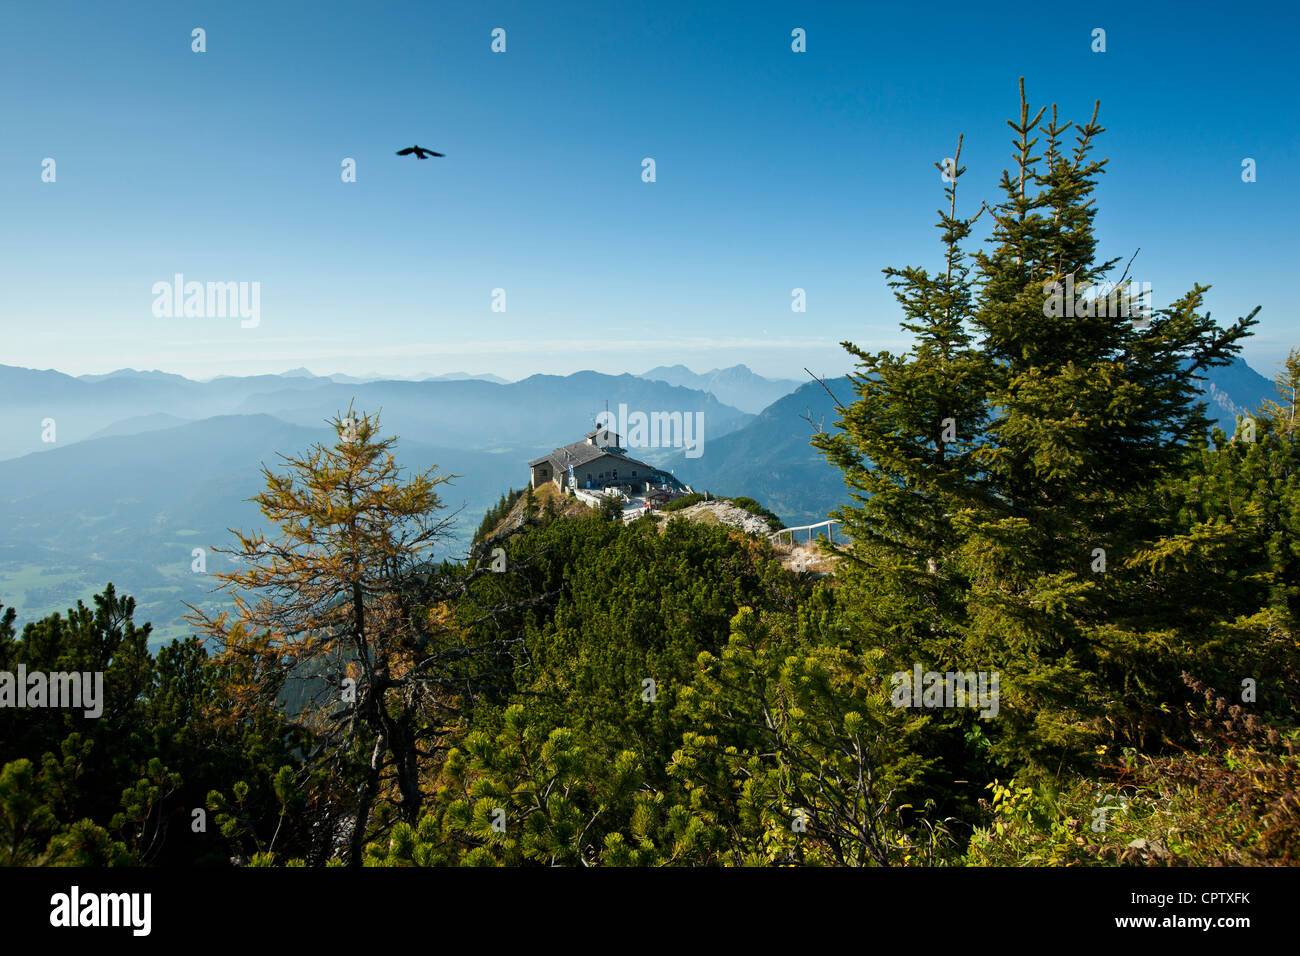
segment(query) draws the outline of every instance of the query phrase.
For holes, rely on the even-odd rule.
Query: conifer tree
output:
[[[1124,653],[1142,642],[1138,631],[1109,635],[1106,620],[1140,599],[1116,577],[1153,529],[1148,506],[1156,484],[1184,466],[1190,445],[1202,440],[1208,423],[1197,398],[1199,376],[1210,366],[1227,363],[1254,321],[1254,312],[1225,328],[1201,312],[1206,286],[1199,286],[1145,320],[1121,275],[1100,308],[1094,296],[1118,261],[1097,259],[1093,189],[1106,163],[1089,155],[1101,131],[1096,115],[1077,129],[1072,149],[1063,140],[1073,124],[1031,113],[1022,84],[1012,168],[1001,176],[1002,201],[992,206],[991,250],[976,254],[974,284],[960,263],[969,223],[955,216],[955,182],[949,186],[949,212],[940,216],[946,253],[942,278],[914,269],[890,272],[914,345],[904,356],[868,355],[845,343],[859,361],[858,398],[840,417],[841,435],[817,435],[813,442],[842,470],[858,504],[838,512],[855,544],[849,554],[869,575],[849,575],[866,641],[878,640],[900,665],[912,660],[942,670],[1000,672],[1001,716],[991,734],[1000,758],[1016,764],[1056,765],[1082,756],[1105,731],[1107,715],[1151,699],[1137,673],[1149,657]],[[934,437],[944,416],[957,426],[944,444]],[[1068,281],[1087,295],[1060,300]],[[1103,685],[1123,687],[1116,699]]]
[[[726,847],[720,861],[734,865],[784,864],[862,866],[932,861],[944,838],[928,819],[906,828],[900,824],[901,792],[919,779],[927,761],[913,745],[928,720],[890,706],[885,664],[876,650],[862,654],[840,647],[813,644],[806,634],[788,632],[788,621],[766,619],[746,606],[732,619],[730,643],[718,654],[700,653],[699,674],[682,696],[682,709],[692,720],[669,769],[676,786],[684,787],[704,844]]]
[[[841,410],[839,431],[817,433],[811,443],[842,471],[855,505],[833,512],[855,544],[838,573],[861,598],[854,609],[852,628],[860,634],[887,635],[900,667],[909,670],[913,661],[935,663],[935,648],[957,641],[962,624],[960,569],[951,560],[959,543],[954,518],[986,497],[985,480],[972,456],[986,424],[987,361],[973,346],[969,328],[975,303],[963,243],[981,213],[966,219],[958,215],[957,186],[966,169],[961,164],[962,138],[950,164],[934,164],[948,182],[944,190],[948,208],[938,210],[944,267],[933,275],[920,266],[884,269],[903,314],[901,327],[913,335],[915,344],[903,355],[866,352],[849,341],[842,344],[857,360],[859,372],[851,377],[857,399]]]
[[[348,834],[351,865],[360,866],[376,801],[393,802],[397,818],[416,823],[423,800],[421,761],[458,720],[459,709],[478,687],[476,663],[508,652],[515,638],[466,647],[445,603],[484,567],[461,576],[431,561],[430,549],[449,534],[437,488],[452,478],[435,470],[404,477],[392,451],[395,437],[380,439],[378,418],[349,412],[330,421],[339,439],[332,447],[317,445],[301,456],[283,456],[290,472],[281,476],[264,467],[267,489],[253,499],[281,534],[274,540],[238,532],[237,558],[248,567],[219,577],[234,598],[236,613],[210,617],[197,610],[190,618],[220,650],[222,662],[245,680],[235,687],[236,706],[254,714],[287,700],[314,740],[302,785],[315,789],[312,802],[334,807],[321,826],[314,863],[332,852],[333,833]],[[386,810],[380,825],[392,825]]]
[[[1267,399],[1259,410],[1273,421],[1274,430],[1286,436],[1289,441],[1294,441],[1297,427],[1300,422],[1300,349],[1292,349],[1274,380],[1278,395],[1277,399]]]
[[[1112,719],[1153,705],[1158,679],[1142,685],[1154,660],[1141,629],[1116,631],[1116,624],[1141,598],[1125,578],[1123,564],[1154,530],[1149,507],[1152,488],[1182,467],[1190,444],[1203,441],[1208,422],[1197,392],[1205,369],[1229,362],[1255,320],[1254,313],[1222,328],[1201,311],[1207,287],[1199,285],[1147,319],[1119,276],[1118,296],[1070,301],[1056,294],[1069,278],[1086,289],[1110,275],[1118,260],[1097,260],[1093,191],[1107,161],[1089,158],[1096,138],[1105,130],[1097,122],[1099,103],[1068,149],[1062,139],[1073,125],[1053,119],[1039,130],[1043,109],[1031,120],[1022,80],[1014,173],[1002,174],[1003,201],[993,207],[992,252],[977,255],[981,301],[973,321],[991,370],[988,431],[975,454],[995,490],[991,509],[972,516],[962,554],[969,578],[967,658],[1002,672],[1004,718],[1000,725],[1004,755],[1051,766],[1079,757],[1098,738],[1140,739],[1144,733]]]

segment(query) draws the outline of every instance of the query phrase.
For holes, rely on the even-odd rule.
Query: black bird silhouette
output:
[[[412,147],[397,151],[396,155],[402,156],[409,155],[413,153],[421,160],[427,159],[431,156],[436,157],[443,157],[444,154],[431,150],[417,146]]]

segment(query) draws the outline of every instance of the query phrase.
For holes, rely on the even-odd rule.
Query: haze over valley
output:
[[[696,458],[680,448],[630,448],[636,456],[668,470],[697,490],[756,499],[791,526],[819,522],[846,498],[842,477],[808,443],[815,424],[831,430],[837,417],[833,396],[846,405],[854,395],[848,377],[820,381],[769,380],[742,366],[698,374],[682,366],[653,368],[642,375],[535,375],[513,383],[487,375],[448,374],[416,381],[317,376],[301,368],[278,375],[222,376],[202,383],[164,372],[127,370],[79,377],[0,365],[0,591],[25,621],[66,609],[111,582],[134,597],[157,642],[188,634],[185,603],[214,608],[212,572],[233,570],[234,564],[217,550],[234,542],[229,530],[269,531],[256,505],[246,500],[263,490],[262,463],[277,471],[280,454],[297,454],[335,437],[324,421],[348,408],[381,413],[384,433],[398,435],[397,460],[412,473],[433,466],[460,477],[441,491],[448,510],[458,512],[443,557],[461,558],[483,513],[508,491],[528,484],[528,460],[581,437],[605,407],[703,414],[703,441]],[[1240,360],[1212,373],[1206,393],[1211,416],[1231,432],[1235,415],[1254,407],[1274,390],[1265,378]],[[195,572],[195,548],[203,550],[205,573]]]

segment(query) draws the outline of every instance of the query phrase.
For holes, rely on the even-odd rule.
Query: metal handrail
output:
[[[828,536],[832,544],[834,543],[833,526],[841,522],[835,519],[829,519],[819,523],[791,528],[785,528],[769,533],[769,539],[775,542],[780,540],[780,536],[787,533],[791,534],[790,544],[794,546],[794,532],[808,531],[808,542],[812,543],[814,530],[825,527],[828,531]]]

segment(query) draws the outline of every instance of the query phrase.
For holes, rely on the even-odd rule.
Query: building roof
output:
[[[549,454],[529,462],[530,468],[550,461],[557,472],[566,472],[570,463],[576,468],[602,457],[610,457],[655,471],[661,470],[651,465],[629,457],[619,451],[610,450],[591,444],[586,439],[563,446],[554,450]]]

